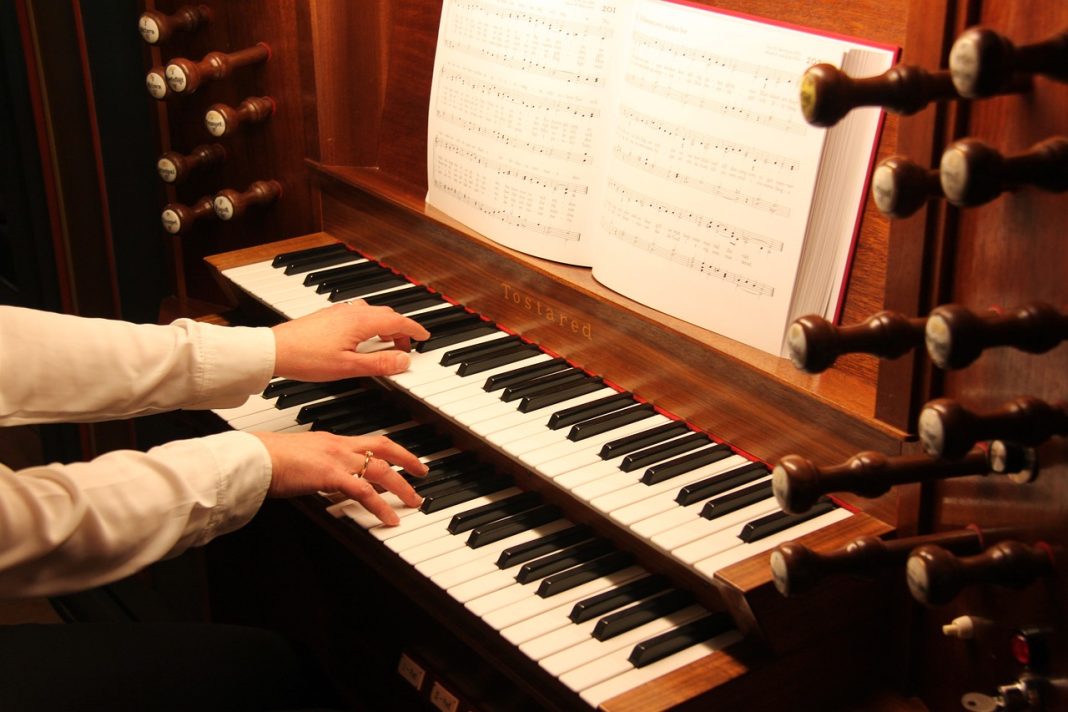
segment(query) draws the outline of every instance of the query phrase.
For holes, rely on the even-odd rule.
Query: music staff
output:
[[[736,190],[725,189],[717,184],[708,182],[697,177],[658,163],[653,155],[647,153],[640,155],[634,152],[625,151],[617,144],[612,151],[617,160],[650,174],[677,184],[691,186],[709,195],[784,218],[789,217],[791,211],[787,206]]]
[[[543,223],[529,220],[514,214],[510,211],[494,207],[476,199],[464,192],[457,190],[450,184],[436,181],[435,186],[479,211],[485,215],[515,227],[567,241],[577,241],[581,239],[581,232],[560,228]]]
[[[740,243],[755,246],[759,252],[782,252],[785,246],[782,241],[755,233],[718,221],[713,218],[634,193],[615,181],[609,181],[609,188],[618,199],[621,205],[632,204],[638,206],[644,210],[649,210],[697,225],[704,231],[711,233],[734,244]]]
[[[466,161],[483,167],[504,178],[511,178],[538,188],[561,193],[565,195],[584,195],[588,193],[589,187],[585,185],[572,182],[561,181],[485,158],[482,154],[472,149],[462,146],[458,143],[439,137],[435,139],[434,147],[459,157]]]

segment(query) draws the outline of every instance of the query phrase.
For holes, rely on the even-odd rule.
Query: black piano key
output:
[[[436,494],[424,497],[420,510],[424,513],[432,513],[483,496],[505,489],[513,484],[511,478],[502,476],[492,476],[465,486],[450,490],[441,494]]]
[[[436,294],[428,293],[423,299],[404,303],[394,306],[394,310],[403,315],[408,316],[425,309],[447,303],[445,299]]]
[[[605,460],[612,459],[644,448],[667,439],[675,437],[691,430],[686,424],[680,421],[675,421],[657,426],[648,430],[626,436],[606,443],[599,452],[599,457]]]
[[[375,408],[372,412],[354,413],[316,421],[312,425],[312,430],[329,432],[339,435],[362,435],[403,423],[410,420],[410,416],[406,411],[393,407]]]
[[[415,302],[421,302],[429,299],[438,301],[442,301],[440,297],[430,292],[425,286],[414,286],[381,294],[368,296],[364,301],[371,306],[388,306],[395,310]]]
[[[623,569],[633,564],[634,556],[628,552],[622,551],[616,551],[587,563],[548,577],[542,580],[536,593],[540,597],[545,598],[558,594],[587,582]]]
[[[521,566],[515,577],[518,583],[527,584],[592,560],[614,550],[614,546],[610,541],[602,539],[591,539],[536,559]]]
[[[617,411],[635,403],[633,396],[628,392],[621,392],[586,403],[574,406],[555,412],[550,416],[547,427],[552,430],[557,430],[591,418]]]
[[[705,500],[768,475],[768,469],[761,463],[749,463],[736,469],[728,471],[682,487],[675,499],[676,503],[686,506]]]
[[[431,426],[415,426],[415,427],[389,434],[388,437],[418,457],[422,457],[449,449],[452,445],[451,438],[446,434],[435,431]]]
[[[567,439],[576,442],[598,435],[653,416],[655,412],[651,404],[637,404],[631,407],[584,421],[574,425],[567,435]]]
[[[446,455],[424,463],[428,469],[426,477],[428,479],[436,474],[448,472],[461,468],[469,467],[477,463],[477,459],[475,453],[471,451],[463,451]]]
[[[346,281],[370,275],[390,274],[389,270],[374,262],[361,262],[323,270],[318,270],[307,273],[303,281],[304,286],[313,287],[318,294],[326,293],[337,287],[347,286]]]
[[[463,310],[455,311],[448,308],[444,308],[417,315],[419,323],[434,334],[461,330],[473,324],[489,324],[478,315]]]
[[[328,301],[333,302],[339,302],[367,296],[371,294],[395,287],[399,287],[409,283],[403,277],[395,276],[385,276],[372,282],[368,282],[355,286],[334,288],[329,294]]]
[[[317,255],[291,259],[283,268],[284,274],[289,275],[302,274],[331,265],[335,265],[361,258],[359,255],[346,249],[345,250]]]
[[[467,325],[462,329],[453,329],[432,331],[431,337],[424,341],[418,342],[413,349],[421,353],[429,352],[484,335],[499,331],[498,327],[490,322],[481,321]]]
[[[524,492],[517,495],[471,509],[454,515],[447,526],[447,530],[451,534],[459,534],[508,516],[530,510],[542,503],[542,497],[537,492]]]
[[[552,373],[557,371],[568,370],[572,368],[563,358],[554,358],[547,361],[520,367],[488,377],[482,389],[490,392],[515,385],[537,377]]]
[[[706,465],[727,458],[733,454],[731,450],[724,446],[713,446],[704,450],[688,454],[648,468],[640,480],[644,484],[651,485],[659,483]]]
[[[700,514],[703,518],[711,520],[737,510],[754,503],[768,499],[773,496],[771,482],[764,482],[748,486],[735,492],[717,497],[705,503]]]
[[[306,404],[322,398],[341,394],[359,388],[364,381],[360,378],[344,379],[345,380],[314,384],[309,384],[308,388],[292,389],[280,395],[275,405],[279,410]]]
[[[592,538],[593,534],[589,527],[582,525],[577,525],[507,548],[501,552],[496,562],[497,568],[504,569],[521,564],[557,550],[563,547]]]
[[[569,619],[575,623],[581,623],[634,603],[670,588],[671,584],[665,577],[658,575],[650,575],[621,585],[577,602],[569,614]]]
[[[442,356],[439,362],[443,367],[458,364],[470,358],[475,358],[496,352],[504,348],[523,343],[517,335],[504,335],[500,338],[469,346],[447,351]]]
[[[355,392],[322,402],[306,405],[301,408],[296,417],[296,422],[303,424],[325,419],[342,416],[363,410],[382,401],[383,394],[377,390],[362,388]]]
[[[638,669],[690,647],[730,631],[734,628],[733,621],[727,613],[715,613],[690,622],[637,644],[628,657],[628,661]]]
[[[405,448],[436,437],[439,433],[431,424],[417,424],[391,433],[387,436],[393,441]]]
[[[532,395],[528,395],[521,400],[517,410],[524,413],[529,413],[567,401],[580,396],[600,390],[604,387],[602,378],[596,377],[587,377],[586,379],[558,388],[554,388]]]
[[[327,294],[335,291],[366,287],[368,292],[377,291],[379,283],[398,279],[399,275],[383,267],[376,265],[369,266],[365,264],[355,265],[351,274],[339,275],[320,281],[316,287],[316,292],[320,294]]]
[[[550,505],[541,505],[532,509],[478,527],[471,531],[466,543],[469,548],[478,548],[553,521],[559,519],[561,515],[560,511],[557,507]]]
[[[415,476],[402,470],[402,474],[417,492],[428,487],[433,484],[447,481],[463,476],[466,472],[480,465],[473,452],[461,452],[442,456],[426,462],[428,472],[423,476]],[[489,471],[489,465],[481,465]]]
[[[675,612],[691,605],[694,601],[693,595],[688,591],[676,589],[640,602],[619,611],[606,615],[597,622],[591,634],[595,639],[603,641],[617,636],[644,624]]]
[[[303,387],[310,385],[306,382],[283,378],[271,382],[266,386],[261,395],[265,398],[270,398],[275,397],[287,391],[294,390],[298,390]]]
[[[494,472],[492,466],[486,463],[476,463],[469,466],[438,475],[413,486],[417,493],[426,498],[431,498],[458,490],[470,487],[488,479],[499,479],[503,477]]]
[[[540,352],[539,348],[532,344],[524,344],[519,347],[507,351],[461,363],[456,373],[461,377],[465,377],[482,373],[491,369],[528,359]]]
[[[292,261],[319,255],[341,252],[349,253],[355,258],[359,258],[358,254],[349,250],[346,245],[339,243],[334,243],[325,245],[293,251],[278,254],[272,259],[272,267],[284,267]]]
[[[569,385],[590,378],[585,372],[573,367],[568,369],[548,374],[505,388],[500,397],[502,401],[509,402],[521,399],[528,396],[533,395]]]
[[[828,500],[821,500],[808,511],[801,514],[791,515],[781,511],[767,515],[746,524],[738,536],[743,542],[752,543],[833,510],[836,506]]]
[[[699,433],[692,433],[682,437],[678,437],[632,453],[623,458],[619,466],[620,470],[624,472],[630,472],[654,463],[662,461],[690,451],[710,445],[713,441],[706,435]]]

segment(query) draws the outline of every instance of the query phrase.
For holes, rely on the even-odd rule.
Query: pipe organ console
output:
[[[888,110],[839,324],[806,316],[790,327],[787,340],[794,365],[646,308],[602,288],[587,271],[529,257],[501,247],[425,204],[428,111],[440,0],[388,2],[211,0],[192,25],[188,5],[146,0],[161,39],[146,49],[150,93],[183,97],[160,103],[162,154],[172,162],[164,229],[180,236],[195,222],[205,235],[174,256],[181,290],[242,322],[286,319],[354,297],[390,306],[423,322],[434,336],[412,354],[412,370],[391,378],[320,385],[278,381],[240,408],[217,413],[229,428],[386,433],[420,453],[432,467],[422,510],[404,510],[399,528],[383,529],[351,503],[305,497],[277,513],[285,532],[236,533],[209,546],[213,613],[221,619],[267,621],[306,637],[367,706],[392,704],[406,693],[459,709],[792,709],[847,710],[1068,709],[1068,627],[1063,595],[1068,486],[1063,403],[1068,365],[1063,268],[1065,94],[1064,37],[1035,34],[1068,23],[1068,6],[1025,0],[1026,12],[990,1],[853,0],[813,6],[764,0],[722,0],[723,8],[900,46],[903,62],[879,77],[849,77],[831,65],[817,65],[796,81],[806,120],[830,128],[855,107],[877,105]],[[1042,629],[1043,664],[1022,663],[1005,643],[945,636],[941,627],[964,616],[1012,631]],[[268,550],[299,575],[280,580],[243,564],[250,549]],[[351,604],[372,589],[384,603],[372,622]],[[223,137],[226,159],[201,172],[212,135]],[[478,676],[454,660],[480,660]],[[322,611],[323,620],[293,619],[308,610]],[[997,304],[1026,305],[1010,311],[981,311]],[[232,129],[259,119],[255,132]]]

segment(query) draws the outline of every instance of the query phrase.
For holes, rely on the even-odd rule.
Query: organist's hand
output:
[[[399,465],[412,475],[426,475],[427,468],[415,455],[383,436],[341,436],[319,431],[298,433],[253,433],[264,443],[271,457],[272,477],[268,492],[269,497],[288,497],[319,492],[338,492],[358,502],[387,525],[396,525],[399,521],[398,515],[376,491],[375,485],[394,493],[409,507],[418,507],[422,500],[412,487],[390,464]],[[373,453],[373,457],[366,457],[366,453]]]
[[[305,381],[328,381],[359,376],[391,375],[405,371],[409,363],[410,340],[426,340],[430,335],[421,325],[387,307],[370,306],[358,301],[334,305],[297,319],[272,326],[276,344],[275,375]],[[374,337],[394,341],[395,348],[368,353],[357,353],[358,344]]]

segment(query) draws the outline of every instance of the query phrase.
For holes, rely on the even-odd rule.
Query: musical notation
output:
[[[752,170],[776,170],[787,173],[797,172],[801,164],[797,159],[778,153],[767,151],[752,145],[730,141],[714,135],[690,129],[681,124],[667,122],[651,115],[640,112],[629,106],[623,106],[620,110],[620,128],[625,130],[629,124],[639,125],[649,129],[678,144],[682,153],[691,154],[695,151],[712,154],[720,154],[724,157],[736,159],[736,162],[746,165]],[[670,150],[672,146],[661,146],[665,150]]]
[[[582,195],[588,193],[589,189],[587,185],[571,182],[562,181],[524,169],[519,166],[489,159],[473,148],[465,146],[444,136],[436,136],[434,143],[435,149],[440,149],[468,162],[485,168],[503,179],[510,179],[542,189],[567,195],[571,194]]]
[[[732,284],[738,289],[759,297],[774,297],[775,291],[773,286],[754,280],[743,274],[727,270],[692,254],[684,254],[658,241],[645,239],[640,235],[617,225],[606,224],[605,233],[652,255],[666,259],[710,278],[719,279]]]
[[[613,149],[613,155],[617,160],[674,183],[691,186],[709,195],[781,217],[788,217],[790,213],[789,207],[772,201],[765,200],[756,195],[745,193],[737,189],[726,188],[718,184],[709,182],[671,167],[660,164],[654,155],[624,150],[618,143]]]
[[[614,180],[608,182],[610,193],[606,201],[624,205],[633,205],[645,211],[650,211],[657,214],[670,216],[680,221],[694,224],[706,233],[727,241],[731,246],[740,244],[755,247],[758,253],[783,252],[784,242],[715,219],[703,214],[673,205],[633,192]]]
[[[469,193],[456,189],[454,185],[440,181],[434,181],[434,187],[448,194],[480,212],[485,216],[515,227],[534,233],[542,234],[566,241],[578,241],[582,238],[580,232],[529,220],[497,205],[493,206],[479,200]]]

